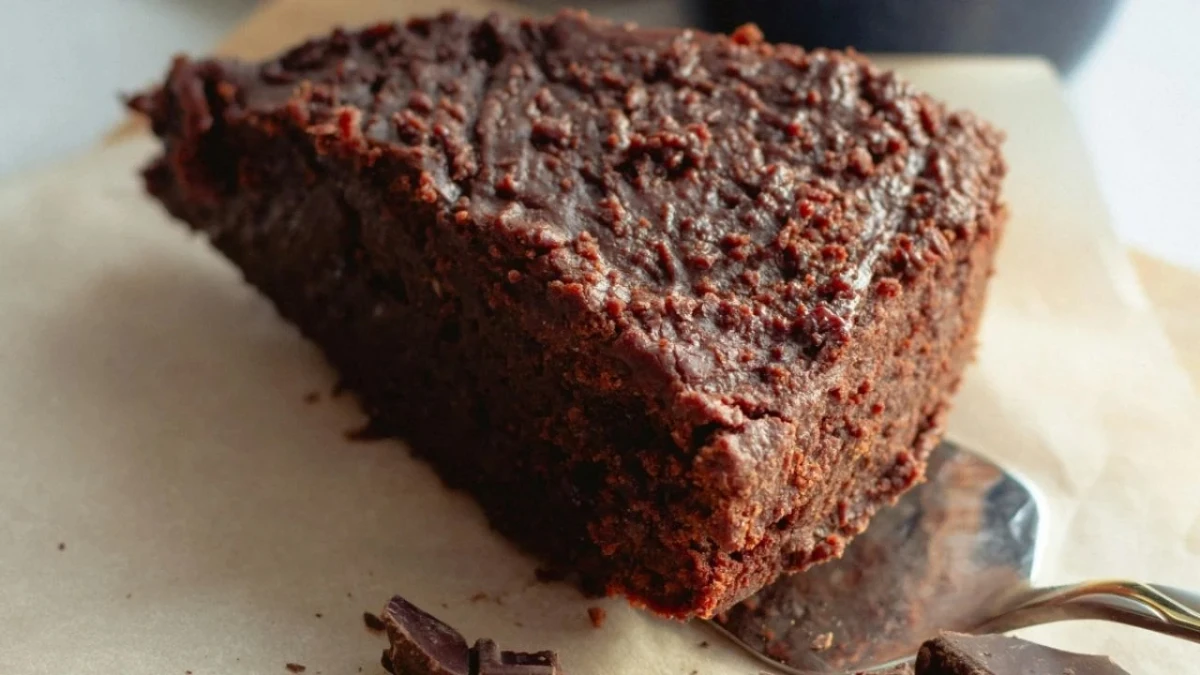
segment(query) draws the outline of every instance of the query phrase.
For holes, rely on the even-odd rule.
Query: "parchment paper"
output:
[[[308,673],[379,673],[380,638],[364,630],[360,617],[399,591],[474,637],[493,637],[505,648],[556,648],[571,674],[705,675],[758,672],[762,668],[694,627],[654,619],[615,600],[586,600],[566,585],[535,583],[534,563],[491,532],[468,497],[448,491],[397,443],[351,444],[342,435],[363,421],[351,400],[329,398],[335,378],[316,353],[204,243],[174,225],[142,195],[134,172],[153,147],[142,138],[0,187],[0,674],[285,673],[285,663],[304,664]],[[909,77],[957,104],[974,108],[1010,131],[1012,221],[981,337],[982,349],[957,402],[951,435],[1033,479],[1043,493],[1046,549],[1037,577],[1045,583],[1118,575],[1200,588],[1200,404],[1169,349],[1123,254],[1104,226],[1104,214],[1053,77],[1036,62],[900,61]],[[1200,648],[1126,628],[1078,624],[1037,631],[1061,647],[1108,652],[1135,673],[1193,673]],[[592,628],[585,610],[597,604],[609,611],[603,628]]]

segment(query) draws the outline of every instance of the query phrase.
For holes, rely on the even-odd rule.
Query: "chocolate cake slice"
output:
[[[146,172],[147,187],[171,213],[206,236],[329,357],[382,432],[404,438],[453,485],[471,491],[497,528],[585,583],[672,616],[712,616],[785,573],[835,557],[876,511],[919,481],[972,345],[1002,223],[1000,135],[968,114],[952,112],[858,55],[765,44],[752,26],[729,37],[610,24],[570,12],[542,21],[444,15],[315,39],[265,63],[178,59],[160,89],[133,99],[163,141],[164,153]]]

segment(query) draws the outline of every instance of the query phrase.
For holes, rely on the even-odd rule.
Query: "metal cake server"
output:
[[[854,540],[841,559],[780,580],[708,624],[718,633],[767,662],[778,672],[800,675],[882,672],[911,661],[921,643],[941,630],[993,634],[1057,621],[1090,619],[1112,621],[1200,642],[1200,594],[1169,587],[1128,581],[1095,581],[1049,588],[1033,588],[1029,582],[1037,553],[1038,507],[1034,494],[1022,481],[981,456],[950,443],[944,443],[931,454],[926,482],[910,491],[896,505],[877,514],[867,531]]]

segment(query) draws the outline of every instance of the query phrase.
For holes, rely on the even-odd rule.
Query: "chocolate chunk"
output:
[[[433,616],[426,613],[399,596],[394,596],[387,605],[383,617],[391,648],[384,654],[384,665],[388,671],[399,675],[474,675],[470,665],[470,651],[463,636],[458,632]]]
[[[395,675],[563,675],[555,653],[550,651],[531,653],[501,651],[493,641],[480,638],[471,649],[460,633],[440,620],[416,607],[400,596],[394,596],[386,606],[382,620],[388,633],[390,648],[383,653],[381,661],[384,668]]]
[[[501,651],[492,640],[479,639],[472,651],[472,665],[477,667],[470,675],[562,675],[555,653],[550,651],[531,653]]]
[[[916,660],[915,675],[1130,675],[1107,657],[1078,654],[1054,649],[1016,638],[1000,635],[970,635],[945,632],[922,645]]]

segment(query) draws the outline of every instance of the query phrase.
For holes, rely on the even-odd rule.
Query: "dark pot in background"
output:
[[[769,40],[794,43],[806,47],[854,48],[866,52],[1036,54],[1047,58],[1065,75],[1075,67],[1107,24],[1120,0],[696,0],[696,15],[706,29],[727,32],[748,21],[758,24]]]

